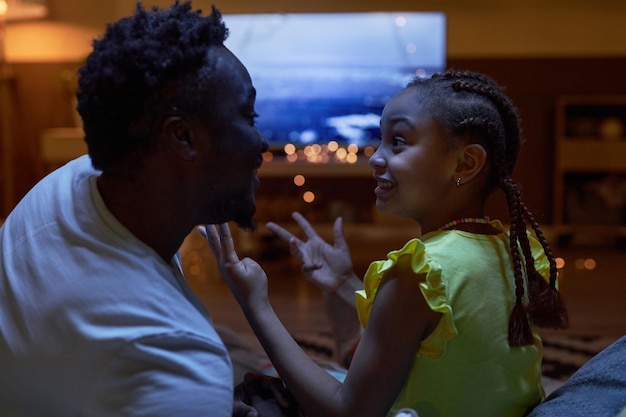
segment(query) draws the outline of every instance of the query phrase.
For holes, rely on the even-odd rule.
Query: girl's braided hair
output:
[[[520,189],[511,177],[522,143],[520,123],[517,111],[500,86],[490,78],[478,73],[457,71],[448,71],[426,79],[416,78],[407,86],[425,89],[427,93],[423,105],[427,106],[430,113],[452,140],[466,139],[482,145],[488,153],[488,166],[490,178],[485,191],[485,197],[498,188],[504,192],[509,210],[511,225],[509,234],[515,281],[515,302],[509,322],[509,346],[532,345],[533,339],[529,321],[540,327],[565,328],[568,320],[564,305],[556,286],[557,271],[555,259],[547,241],[533,215],[522,201]],[[549,261],[550,269],[549,285],[536,270],[527,232],[528,225],[533,229]],[[526,299],[526,284],[529,293]],[[524,269],[526,273],[527,285],[525,281]]]

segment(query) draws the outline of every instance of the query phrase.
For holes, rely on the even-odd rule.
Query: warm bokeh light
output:
[[[0,0],[0,19],[4,17],[6,15],[7,11],[7,4],[6,0]]]
[[[597,264],[594,258],[580,258],[575,261],[575,265],[576,269],[594,270],[596,268]]]
[[[286,155],[291,155],[296,153],[296,149],[295,145],[289,143],[285,145],[283,149]]]
[[[307,161],[311,163],[319,163],[321,159],[321,156],[317,154],[313,153],[309,153],[306,157]]]
[[[591,270],[595,269],[597,264],[596,263],[595,259],[589,258],[587,259],[585,259],[584,264],[585,269],[590,270]]]
[[[34,62],[38,63],[47,62],[80,62],[91,52],[91,41],[100,34],[95,29],[67,23],[31,20],[21,21],[6,27],[5,47],[6,59],[10,62]]]
[[[557,258],[555,258],[556,266],[557,269],[562,269],[565,265],[565,260],[563,258],[559,257]]]
[[[300,186],[304,185],[305,181],[305,177],[302,175],[299,174],[294,177],[293,181],[296,186]]]
[[[358,153],[359,148],[358,145],[354,144],[349,144],[351,145],[348,145],[347,149],[349,153],[354,153],[354,154]]]
[[[365,156],[369,158],[370,157],[375,153],[376,149],[372,146],[368,146],[364,148],[363,152]]]
[[[376,148],[372,146],[367,146],[362,149],[355,143],[349,144],[345,147],[341,147],[338,142],[333,140],[325,144],[311,143],[299,149],[295,144],[291,143],[284,145],[283,150],[285,155],[284,158],[289,163],[303,162],[313,164],[325,164],[333,162],[355,164],[362,160],[370,157],[375,153]],[[263,154],[264,161],[269,162],[277,158],[283,158],[268,151]]]
[[[315,199],[315,195],[313,192],[309,191],[308,191],[303,194],[303,200],[307,203],[312,203]]]
[[[395,22],[396,26],[400,27],[404,27],[406,24],[406,18],[403,16],[398,16],[395,20]]]
[[[262,154],[263,160],[265,162],[271,162],[274,158],[274,156],[272,152],[268,151]]]
[[[306,156],[306,160],[311,163],[319,163],[323,161],[322,154],[322,147],[318,144],[306,145],[303,151]]]

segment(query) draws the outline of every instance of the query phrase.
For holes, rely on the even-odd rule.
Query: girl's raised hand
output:
[[[234,247],[234,243],[232,237],[228,224],[221,224],[219,225],[207,225],[198,227],[199,232],[206,238],[210,248],[216,259],[223,278],[240,305],[244,308],[248,308],[255,302],[268,301],[267,292],[267,277],[265,273],[258,263],[249,258],[239,259]]]
[[[281,226],[271,222],[267,224],[267,228],[289,243],[290,252],[302,265],[302,272],[305,278],[329,293],[333,293],[348,279],[354,276],[353,267],[348,246],[345,240],[342,228],[342,219],[337,217],[333,229],[334,244],[331,245],[322,239],[308,221],[300,213],[294,212],[293,217],[307,237],[307,241],[302,241]]]

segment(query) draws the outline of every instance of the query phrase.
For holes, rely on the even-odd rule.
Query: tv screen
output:
[[[271,150],[282,150],[286,144],[293,144],[298,150],[310,144],[324,144],[334,141],[342,145],[353,144],[363,147],[378,141],[380,114],[385,103],[415,76],[425,77],[445,69],[446,45],[446,23],[444,14],[437,12],[385,12],[381,13],[313,13],[291,14],[226,14],[223,19],[231,32],[225,46],[235,53],[248,69],[257,90],[257,127],[269,142]]]

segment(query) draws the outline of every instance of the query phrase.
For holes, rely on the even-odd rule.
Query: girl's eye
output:
[[[395,137],[391,140],[393,148],[394,147],[397,147],[402,146],[406,144],[405,140],[399,137]]]

